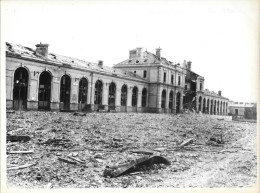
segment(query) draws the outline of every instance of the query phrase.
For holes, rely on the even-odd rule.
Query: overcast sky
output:
[[[205,88],[214,91],[222,90],[222,95],[234,101],[255,102],[257,98],[259,77],[258,52],[258,9],[257,0],[195,0],[191,1],[185,0],[179,1],[175,0],[161,1],[91,1],[4,1],[1,8],[2,26],[2,34],[5,41],[34,48],[36,43],[49,43],[49,52],[77,58],[91,62],[104,61],[104,65],[111,66],[124,60],[129,57],[129,50],[138,47],[142,47],[155,54],[155,49],[160,46],[162,50],[162,56],[173,62],[182,62],[186,60],[192,61],[192,70],[205,78]]]

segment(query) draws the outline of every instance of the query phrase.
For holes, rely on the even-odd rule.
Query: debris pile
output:
[[[229,178],[235,179],[231,183],[246,186],[252,184],[256,173],[256,159],[252,158],[257,154],[254,150],[256,146],[254,139],[256,135],[256,125],[252,123],[246,123],[232,122],[232,120],[222,116],[201,115],[194,113],[188,113],[179,115],[126,113],[80,113],[32,111],[23,112],[11,111],[7,114],[7,123],[6,127],[7,133],[6,151],[7,155],[7,177],[8,187],[45,188],[53,188],[72,187],[83,188],[96,187],[100,188],[111,187],[208,187],[213,185],[217,187],[226,187],[227,180],[222,183],[217,184],[218,177],[206,182],[199,177],[213,176],[214,171],[223,172]],[[233,169],[240,172],[240,177],[248,180],[239,180],[237,176],[228,170],[218,168],[224,163],[231,163]],[[252,160],[245,161],[241,157],[239,163],[233,163],[236,156],[244,155]],[[247,169],[242,168],[244,162]]]

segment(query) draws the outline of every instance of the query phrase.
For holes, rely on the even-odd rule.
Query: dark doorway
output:
[[[213,100],[211,100],[211,107],[210,114],[214,114],[213,109],[214,103],[213,105]]]
[[[181,95],[178,91],[176,98],[176,113],[180,113],[180,105],[181,99]]]
[[[137,99],[138,95],[138,90],[136,86],[135,86],[132,91],[132,104],[133,112],[137,112],[137,101],[138,97]]]
[[[115,83],[112,82],[109,87],[109,93],[108,100],[109,110],[115,110],[115,105],[116,91],[116,87]]]
[[[70,110],[70,94],[71,84],[71,80],[69,76],[67,75],[63,75],[61,79],[60,94],[60,102],[61,104],[60,109],[63,110]]]
[[[49,72],[45,71],[41,73],[39,81],[39,85],[38,102],[38,109],[50,110],[50,105],[51,87],[51,74]]]
[[[85,109],[87,102],[87,98],[88,86],[88,82],[86,78],[82,78],[79,83],[79,93],[78,98],[79,110],[81,110]]]
[[[165,110],[166,102],[166,90],[164,90],[162,91],[161,100],[161,107],[164,113]]]
[[[235,114],[237,117],[238,113],[238,109],[235,109]]]
[[[95,89],[95,95],[94,104],[98,105],[102,105],[102,97],[103,85],[101,81],[99,79],[97,82],[96,80]]]
[[[202,111],[202,97],[200,95],[199,100],[198,109],[199,107],[198,111]]]
[[[172,114],[173,104],[173,91],[170,91],[169,98],[169,108]]]
[[[203,106],[202,113],[205,113],[206,111],[206,99],[204,97],[203,102]]]
[[[122,112],[126,112],[127,100],[127,86],[125,85],[123,85],[121,89],[121,110]]]
[[[145,88],[143,88],[142,95],[142,107],[146,107],[147,95],[147,89]]]
[[[14,81],[13,98],[13,108],[16,110],[23,110],[27,109],[27,102],[28,84],[28,80],[29,76],[27,71],[25,68],[19,67],[15,72],[14,77]]]

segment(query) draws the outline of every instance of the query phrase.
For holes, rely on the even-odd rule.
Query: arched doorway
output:
[[[121,89],[121,110],[122,112],[126,112],[127,100],[127,85],[123,85]]]
[[[135,86],[132,91],[132,104],[133,112],[137,112],[137,102],[138,92],[138,88]]]
[[[60,109],[63,110],[70,110],[70,96],[71,84],[71,80],[69,76],[67,75],[63,75],[61,79],[60,94],[60,104],[61,102]]]
[[[202,97],[200,96],[199,98],[198,111],[202,111]]]
[[[13,98],[13,108],[16,110],[25,110],[27,107],[27,100],[28,86],[28,82],[29,76],[28,72],[25,68],[21,67],[15,70],[14,79]]]
[[[181,99],[181,95],[178,91],[176,98],[176,113],[180,113],[180,105]]]
[[[81,78],[80,82],[79,83],[79,93],[78,98],[79,110],[87,109],[86,108],[87,101],[88,87],[88,82],[86,78]]]
[[[109,105],[108,109],[111,110],[115,110],[115,105],[116,91],[116,87],[115,83],[112,82],[109,86],[109,90],[108,103],[108,107]]]
[[[162,112],[166,111],[165,110],[166,102],[166,91],[165,88],[162,92],[161,97],[161,104]]]
[[[210,108],[209,104],[210,100],[208,99],[207,98],[207,102],[206,113],[209,114],[210,114]]]
[[[222,108],[222,100],[220,103],[220,108],[219,112],[220,110],[220,115],[224,114],[223,113]]]
[[[98,105],[102,105],[102,99],[103,87],[103,83],[99,80],[97,80],[95,86],[95,93],[94,104]]]
[[[173,112],[172,108],[173,110],[173,91],[170,91],[169,98],[169,108],[171,114]]]
[[[45,71],[40,74],[39,83],[38,101],[38,109],[50,110],[50,106],[51,88],[51,74],[47,71]]]
[[[142,107],[146,107],[147,99],[147,89],[145,88],[143,88],[142,93]]]
[[[213,102],[213,98],[211,101],[211,107],[210,114],[214,114],[213,109],[214,105]]]
[[[205,113],[206,111],[206,98],[204,98],[203,101],[203,107],[202,112]]]

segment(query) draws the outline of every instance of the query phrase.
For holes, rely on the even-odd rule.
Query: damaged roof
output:
[[[147,51],[145,51],[144,53],[143,51],[143,56],[137,56],[123,61],[119,63],[114,65],[114,67],[123,67],[131,65],[147,65],[153,63],[162,63],[163,65],[175,67],[178,64],[174,64],[173,62],[167,60],[166,58],[162,57],[161,56],[161,60],[159,57],[152,53]]]
[[[74,58],[51,53],[50,54],[49,52],[47,57],[40,56],[36,54],[36,50],[31,48],[6,42],[6,55],[11,56],[16,56],[29,59],[34,59],[39,61],[43,61],[52,63],[59,64],[65,67],[79,68],[96,72],[106,73],[106,74],[115,76],[123,78],[128,78],[141,80],[146,82],[148,81],[139,76],[134,73],[117,69],[111,67],[105,66],[104,65],[100,66],[97,63],[89,62]]]
[[[217,98],[229,99],[225,97],[224,97],[213,91],[205,90],[201,91],[203,92],[203,94],[210,96],[219,97]]]

